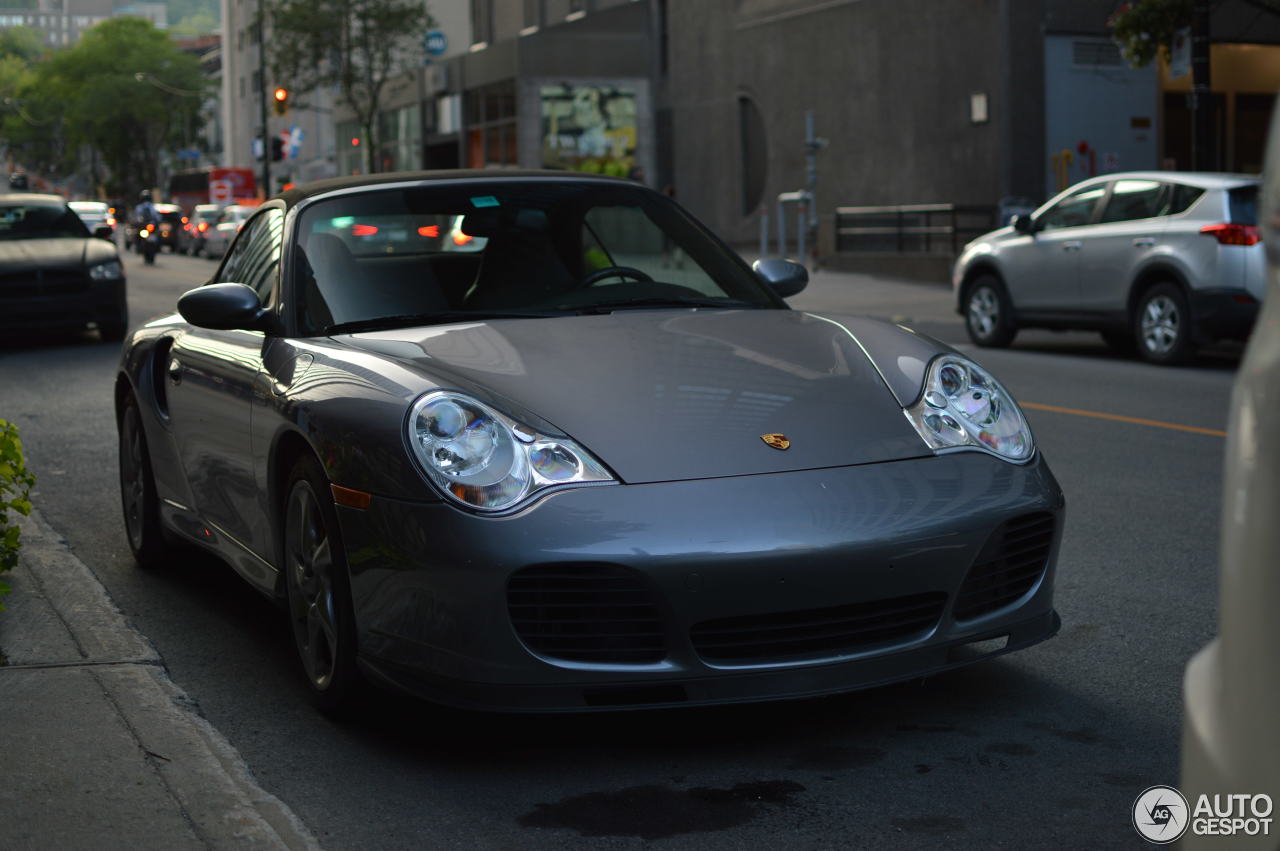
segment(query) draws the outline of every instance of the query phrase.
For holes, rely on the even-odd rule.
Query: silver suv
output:
[[[980,346],[1007,347],[1021,327],[1098,330],[1116,350],[1133,351],[1155,363],[1178,363],[1190,358],[1198,345],[1218,339],[1248,337],[1264,293],[1264,256],[1257,219],[1259,180],[1257,176],[1182,172],[1133,172],[1093,177],[1062,192],[1029,216],[1015,216],[1010,226],[986,234],[966,246],[954,266],[952,285],[971,339]]]

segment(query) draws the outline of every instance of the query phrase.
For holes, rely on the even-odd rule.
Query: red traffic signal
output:
[[[287,89],[283,87],[276,87],[273,92],[274,108],[275,115],[282,116],[287,114],[289,93]]]

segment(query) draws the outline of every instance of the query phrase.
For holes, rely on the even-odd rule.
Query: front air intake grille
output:
[[[1052,546],[1055,524],[1053,514],[1036,513],[1009,520],[996,529],[983,548],[962,584],[954,605],[954,616],[957,621],[969,620],[995,611],[1016,601],[1033,588],[1045,572]]]
[[[572,662],[642,664],[662,661],[667,651],[661,616],[654,592],[643,575],[621,566],[601,564],[544,565],[515,572],[508,585],[508,609],[515,632],[530,650],[542,656]]]
[[[33,298],[77,294],[89,291],[91,282],[85,273],[77,269],[33,269],[27,271],[0,275],[0,298]]]
[[[764,664],[853,652],[924,636],[937,625],[946,601],[945,593],[932,592],[826,608],[727,618],[703,622],[692,627],[691,639],[698,654],[706,661],[715,663]]]

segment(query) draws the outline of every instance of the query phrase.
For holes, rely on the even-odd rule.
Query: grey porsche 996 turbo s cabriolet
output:
[[[210,282],[181,296],[175,312],[139,327],[127,342],[116,380],[122,495],[129,544],[142,566],[166,566],[177,544],[211,549],[260,591],[285,603],[305,673],[322,711],[342,712],[368,679],[449,705],[512,711],[569,711],[739,702],[822,695],[926,675],[1037,643],[1059,630],[1052,594],[1065,500],[1016,402],[988,370],[935,340],[885,322],[791,310],[783,299],[806,286],[804,267],[778,259],[749,266],[673,201],[634,182],[567,173],[453,171],[339,178],[295,188],[262,205],[241,230]]]

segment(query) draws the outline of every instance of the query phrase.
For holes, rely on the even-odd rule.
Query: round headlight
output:
[[[567,439],[545,437],[531,428],[470,397],[450,391],[435,391],[417,399],[410,411],[407,437],[416,459],[427,476],[446,496],[467,506],[484,511],[500,511],[514,507],[540,491],[553,486],[612,482],[612,476],[585,450]]]
[[[1034,443],[1029,426],[1013,398],[993,376],[975,363],[956,355],[944,355],[934,360],[927,371],[920,401],[905,410],[907,417],[927,444],[935,450],[970,448],[982,449],[1010,461],[1026,461],[1034,453]]]

